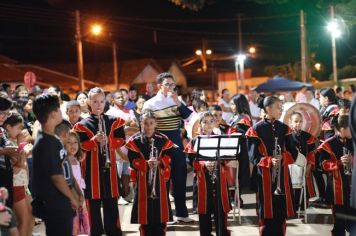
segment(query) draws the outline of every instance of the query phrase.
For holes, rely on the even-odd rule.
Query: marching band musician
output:
[[[325,140],[333,136],[334,136],[335,132],[331,125],[331,118],[336,115],[338,114],[342,115],[346,115],[349,114],[351,103],[348,99],[339,98],[337,102],[337,107],[332,109],[332,110],[328,115],[328,117],[323,124],[322,129],[324,137],[323,136],[324,140]]]
[[[85,159],[82,163],[82,170],[86,185],[85,196],[87,202],[90,218],[90,222],[93,236],[103,235],[105,230],[106,235],[111,236],[122,235],[118,210],[117,201],[119,194],[117,173],[115,153],[117,151],[122,158],[126,156],[121,152],[120,147],[124,145],[125,141],[124,125],[125,121],[120,118],[115,118],[104,114],[105,100],[105,96],[104,91],[97,87],[90,90],[88,96],[88,104],[91,111],[91,115],[77,123],[73,128],[79,135],[81,143],[81,147],[86,153]],[[104,228],[103,227],[101,213],[101,206],[103,206],[104,220]]]
[[[196,154],[194,147],[195,144],[198,139],[198,135],[190,141],[190,143],[186,146],[185,151],[188,155],[188,159],[193,167],[197,177],[198,193],[198,202],[199,226],[201,236],[210,236],[212,232],[212,220],[211,215],[214,214],[215,227],[217,235],[222,236],[218,234],[219,224],[222,224],[224,235],[230,235],[230,232],[227,228],[227,215],[231,208],[230,204],[225,166],[225,162],[221,162],[221,167],[216,167],[216,161],[199,161],[195,160]],[[214,117],[211,112],[201,112],[199,121],[200,125],[200,135],[214,135],[213,131],[216,122]],[[220,184],[221,202],[217,203],[216,194],[216,178],[220,178]],[[220,168],[220,176],[216,177],[216,168]],[[222,215],[222,219],[218,219],[218,215]],[[218,209],[220,209],[220,214],[218,213]],[[220,207],[216,206],[220,203]]]
[[[345,230],[350,232],[351,221],[345,219],[339,218],[338,214],[342,214],[355,215],[350,208],[350,191],[351,179],[352,161],[353,145],[352,147],[351,132],[349,126],[349,115],[337,115],[332,118],[331,123],[332,126],[335,130],[335,135],[327,140],[318,147],[319,154],[319,164],[323,171],[328,172],[328,176],[326,192],[326,202],[332,205],[332,209],[334,220],[334,226],[332,230],[332,235],[345,235]]]
[[[306,159],[307,163],[307,169],[305,174],[306,178],[306,185],[305,187],[308,198],[316,197],[316,194],[313,183],[313,177],[311,173],[312,169],[314,169],[315,165],[315,157],[316,147],[318,140],[314,136],[307,132],[302,130],[303,121],[303,117],[301,113],[295,111],[291,114],[290,119],[290,124],[292,131],[291,139],[293,147],[294,145],[300,153],[303,154]],[[294,200],[296,201],[294,202],[295,210],[298,208],[301,191],[295,191]]]
[[[181,119],[186,119],[191,115],[192,111],[188,108],[179,100],[176,88],[176,84],[172,74],[164,72],[160,74],[156,77],[159,90],[156,95],[144,103],[143,110],[148,109],[153,111],[157,120],[157,130],[165,135],[179,147],[174,149],[174,157],[171,161],[171,181],[172,179],[173,192],[177,221],[181,221],[186,223],[194,221],[188,217],[188,211],[186,205],[186,188],[187,170],[185,158],[183,151],[184,146],[182,142],[180,126],[181,126]]]
[[[216,123],[215,127],[213,131],[217,134],[229,134],[236,133],[237,131],[235,128],[229,125],[223,120],[222,115],[223,112],[221,107],[218,105],[211,105],[209,108],[209,112],[211,112],[215,119]]]
[[[260,235],[265,236],[269,235],[280,236],[285,235],[286,231],[286,218],[294,216],[293,201],[288,165],[293,163],[297,156],[297,149],[292,145],[291,138],[291,129],[286,125],[278,120],[282,112],[282,103],[276,96],[269,96],[259,101],[259,107],[265,111],[265,118],[249,129],[246,134],[247,138],[249,157],[251,162],[257,169],[257,187],[259,218]]]
[[[320,90],[320,97],[319,99],[321,107],[320,112],[322,119],[323,122],[322,127],[322,131],[320,137],[321,140],[325,140],[334,135],[334,131],[331,126],[330,124],[330,120],[333,116],[337,114],[338,110],[336,93],[333,89],[328,87],[329,88],[324,88]]]
[[[153,112],[147,110],[142,113],[140,118],[141,128],[141,133],[137,133],[132,136],[127,143],[128,155],[131,167],[131,180],[136,182],[133,206],[131,216],[131,223],[140,223],[139,231],[141,236],[161,236],[166,234],[166,223],[173,220],[169,197],[169,182],[171,170],[170,163],[172,151],[175,147],[174,143],[168,139],[165,135],[155,131],[156,125],[156,119]]]
[[[247,99],[244,94],[237,94],[231,98],[230,102],[230,106],[234,115],[230,122],[231,127],[239,133],[245,134],[252,125],[251,113],[249,103]],[[243,201],[241,197],[241,193],[242,193],[241,189],[247,187],[250,182],[250,164],[248,156],[247,149],[246,139],[242,139],[240,156],[238,164],[238,180],[239,190],[240,206],[243,207]]]

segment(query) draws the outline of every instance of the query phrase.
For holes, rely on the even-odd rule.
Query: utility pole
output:
[[[82,48],[82,43],[81,38],[82,38],[81,34],[80,23],[80,14],[79,10],[76,10],[75,12],[76,24],[76,36],[77,56],[78,77],[80,84],[80,90],[83,91],[85,90],[84,77],[83,53]]]
[[[114,81],[115,89],[118,89],[118,70],[117,53],[116,43],[114,40],[112,44],[113,58],[113,67],[114,77]]]
[[[300,12],[300,21],[301,39],[301,76],[302,82],[306,83],[307,79],[307,74],[306,53],[306,42],[305,25],[304,12],[302,9]]]
[[[331,36],[332,44],[332,56],[333,74],[333,81],[335,86],[337,86],[338,82],[337,77],[337,65],[336,48],[336,44],[335,35],[332,34]],[[331,5],[330,9],[331,21],[334,21],[335,19],[335,10],[334,5]]]

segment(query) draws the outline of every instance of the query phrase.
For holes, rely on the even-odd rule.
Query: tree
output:
[[[204,7],[207,1],[205,0],[168,0],[170,1],[177,5],[182,7],[184,10],[185,8],[190,10],[197,11]]]

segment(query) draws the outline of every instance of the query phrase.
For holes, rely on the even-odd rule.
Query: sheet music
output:
[[[239,139],[240,138],[231,136],[233,137],[225,136],[227,137],[220,137],[220,156],[236,156],[236,155],[239,151],[238,149]],[[199,150],[198,154],[207,157],[216,157],[217,148],[218,148],[219,137],[217,136],[199,136],[201,137],[200,142],[200,148],[214,148],[216,149],[208,150]],[[196,151],[197,153],[199,139],[195,144],[194,147],[194,151]],[[234,148],[232,149],[225,149],[227,148]]]

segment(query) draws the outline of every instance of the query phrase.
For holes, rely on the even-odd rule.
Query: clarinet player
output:
[[[115,152],[118,152],[121,157],[126,158],[119,148],[125,144],[125,138],[124,127],[125,121],[120,118],[116,118],[104,114],[105,98],[104,90],[97,87],[90,90],[88,94],[88,104],[91,111],[91,115],[75,125],[73,129],[78,133],[81,143],[81,148],[85,151],[86,155],[81,167],[84,173],[85,185],[86,183],[85,196],[89,211],[92,236],[100,236],[104,233],[109,236],[118,236],[122,235],[119,217],[119,212],[117,202],[119,194],[116,164]],[[101,206],[103,207],[104,221],[103,227],[101,214]]]

